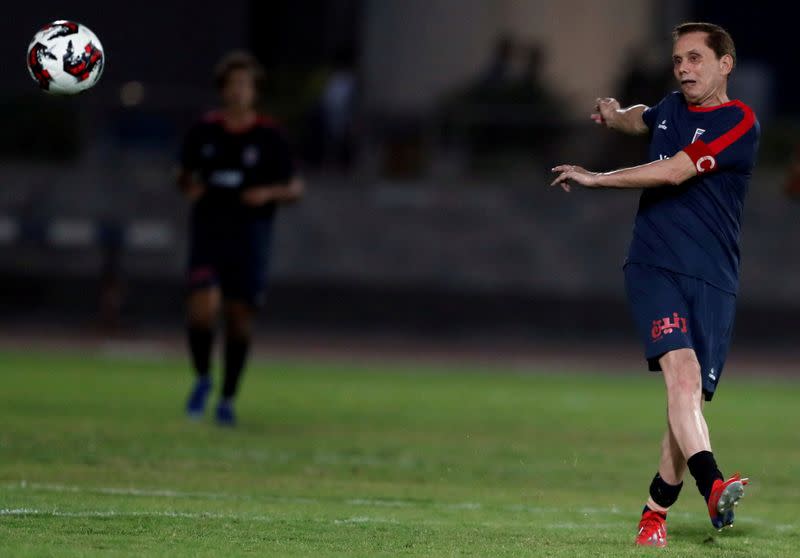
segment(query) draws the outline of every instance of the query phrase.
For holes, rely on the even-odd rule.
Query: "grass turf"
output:
[[[285,362],[257,362],[248,370],[238,407],[240,426],[234,430],[217,429],[210,420],[194,423],[184,418],[181,408],[191,380],[185,361],[177,359],[135,359],[96,355],[0,352],[0,556],[266,556],[651,556],[655,551],[631,546],[636,524],[655,467],[664,418],[661,379],[648,374],[610,375],[596,371],[516,373],[475,368]],[[771,557],[796,556],[800,541],[797,513],[800,448],[796,426],[800,383],[728,377],[706,412],[719,461],[727,474],[739,469],[753,479],[734,528],[718,535],[711,527],[691,478],[670,517],[667,556]]]

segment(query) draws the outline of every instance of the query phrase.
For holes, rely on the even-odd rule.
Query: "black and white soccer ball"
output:
[[[97,37],[88,27],[76,22],[65,20],[58,20],[44,26],[35,35],[28,48],[27,65],[31,76],[43,91],[57,95],[73,95],[93,87],[99,80],[103,72],[105,63],[105,55],[102,45]]]

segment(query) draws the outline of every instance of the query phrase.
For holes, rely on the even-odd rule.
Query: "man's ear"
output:
[[[732,72],[734,63],[733,57],[729,54],[724,54],[720,59],[720,65],[723,75],[728,75]]]

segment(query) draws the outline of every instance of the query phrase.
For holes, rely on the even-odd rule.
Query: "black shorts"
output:
[[[239,219],[228,217],[200,216],[192,215],[190,227],[190,244],[187,283],[190,291],[216,286],[220,288],[224,297],[230,300],[240,300],[254,306],[262,304],[267,282],[267,278],[272,230],[272,219]]]
[[[711,400],[722,373],[729,348],[733,330],[736,296],[713,286],[701,279],[642,264],[627,264],[624,269],[626,292],[639,334],[645,349],[645,355],[651,371],[661,371],[659,360],[666,352],[683,348],[690,348],[694,350],[699,361],[703,390],[706,400]]]

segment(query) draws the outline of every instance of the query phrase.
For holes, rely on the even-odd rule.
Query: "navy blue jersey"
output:
[[[241,201],[242,189],[254,186],[284,185],[294,177],[295,170],[289,146],[282,134],[269,118],[260,116],[252,126],[244,130],[234,132],[227,129],[219,113],[210,113],[191,129],[185,138],[180,157],[180,164],[185,170],[196,173],[208,189],[194,205],[193,210],[195,216],[223,216],[235,218],[270,218],[275,212],[275,203],[268,203],[258,209],[245,206]]]
[[[645,189],[641,196],[627,262],[652,265],[701,279],[720,289],[735,294],[738,288],[740,255],[739,243],[743,205],[756,157],[760,128],[752,110],[743,103],[735,100],[713,107],[689,107],[680,92],[672,92],[656,105],[645,110],[642,117],[650,131],[650,160],[655,161],[671,157],[683,149],[697,166],[698,175],[680,185]]]

